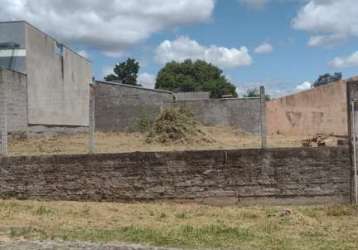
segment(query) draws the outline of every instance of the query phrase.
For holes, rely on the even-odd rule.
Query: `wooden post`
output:
[[[260,126],[261,144],[261,148],[267,148],[267,133],[266,114],[266,100],[265,89],[262,85],[260,88]]]
[[[91,84],[90,86],[90,90],[89,117],[89,152],[90,154],[94,154],[96,151],[96,147],[95,128],[95,86]]]
[[[1,70],[0,72],[0,83],[2,86],[2,95],[3,95],[0,101],[2,102],[2,108],[0,111],[0,119],[1,123],[0,125],[1,139],[0,137],[1,141],[0,147],[1,146],[0,154],[6,156],[8,155],[8,124],[7,109],[8,109],[7,105],[7,101],[8,97],[7,98],[8,88],[7,82],[3,77]]]

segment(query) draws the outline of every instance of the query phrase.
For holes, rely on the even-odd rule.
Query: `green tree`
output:
[[[107,81],[116,81],[125,84],[138,86],[137,81],[138,74],[140,66],[138,62],[134,59],[129,57],[126,61],[115,65],[114,69],[113,70],[114,74],[107,75],[104,79]]]
[[[260,97],[260,92],[259,88],[251,88],[253,89],[248,89],[246,93],[243,97],[247,98]],[[271,96],[269,95],[265,95],[265,97],[266,101],[270,101],[271,100]]]
[[[211,64],[201,60],[193,61],[188,59],[182,63],[174,62],[167,63],[158,73],[155,88],[158,89],[163,89],[176,92],[190,92],[205,91],[210,92],[212,98],[220,98],[227,94],[237,98],[236,87],[232,84],[231,84],[223,74],[222,70]]]

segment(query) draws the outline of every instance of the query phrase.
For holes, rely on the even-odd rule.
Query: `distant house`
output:
[[[89,123],[89,97],[90,85],[92,78],[91,63],[86,59],[50,36],[24,21],[17,21],[13,22],[0,22],[0,86],[0,96],[7,94],[9,121],[9,128],[14,130],[23,129],[38,125],[51,127],[55,126],[64,127],[86,127]],[[20,109],[22,113],[15,113]],[[2,105],[0,101],[0,110]]]

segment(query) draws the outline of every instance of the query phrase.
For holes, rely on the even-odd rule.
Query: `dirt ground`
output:
[[[260,148],[261,144],[260,137],[254,135],[243,133],[237,129],[222,127],[203,127],[202,129],[211,140],[211,142],[196,142],[189,144],[170,144],[146,143],[146,135],[142,133],[96,133],[96,153],[113,153],[145,151],[145,152],[162,151],[206,150],[235,149]],[[30,155],[63,154],[77,154],[88,153],[88,134],[77,134],[75,135],[47,136],[38,136],[30,138],[10,138],[9,151],[9,156]],[[290,137],[277,135],[268,137],[268,146],[272,148],[293,147],[301,147],[304,137],[292,136]],[[327,145],[336,145],[336,140],[332,139]]]
[[[146,246],[123,244],[97,244],[85,242],[78,242],[80,241],[75,242],[55,241],[31,241],[27,240],[11,241],[7,241],[1,242],[0,238],[0,250],[176,250],[171,248],[159,248]]]

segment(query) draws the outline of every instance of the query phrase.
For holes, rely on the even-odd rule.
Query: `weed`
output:
[[[51,215],[55,213],[54,210],[51,209],[43,206],[41,206],[35,210],[34,213],[35,215],[40,216],[46,215],[47,216]]]
[[[17,238],[34,239],[32,238],[40,239],[44,239],[48,238],[48,234],[45,231],[31,227],[20,227],[18,228],[12,227],[10,228],[10,232],[9,234],[11,238]]]
[[[150,119],[147,115],[143,115],[137,122],[136,126],[136,130],[142,133],[146,133],[150,132],[152,128],[154,123],[153,119]]]
[[[160,219],[163,219],[167,217],[167,215],[166,214],[162,212],[159,216]]]
[[[176,218],[181,219],[186,219],[187,218],[187,214],[184,212],[180,213],[179,213],[175,215]]]
[[[327,209],[327,216],[341,217],[344,216],[352,216],[353,214],[353,213],[352,209],[344,206],[332,206]]]

